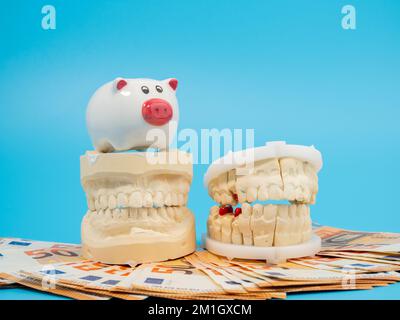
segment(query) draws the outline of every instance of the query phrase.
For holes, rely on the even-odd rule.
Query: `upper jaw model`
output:
[[[148,123],[153,127],[164,126],[174,110],[165,109],[168,117],[164,117],[164,111],[159,115],[162,105],[157,96],[165,90],[176,90],[177,82],[158,82],[154,80],[133,79],[123,80],[114,80],[115,88],[110,90],[107,84],[105,106],[102,99],[92,98],[88,108],[88,117],[98,118],[90,122],[89,131],[95,132],[94,143],[98,151],[89,151],[80,158],[81,182],[87,196],[88,210],[82,221],[82,253],[85,258],[111,264],[135,264],[147,262],[155,262],[173,259],[192,253],[195,249],[195,228],[193,215],[186,205],[192,177],[192,160],[190,154],[175,150],[155,152],[126,152],[100,153],[105,151],[115,150],[140,149],[148,144],[143,140],[149,130]],[[136,96],[145,94],[149,100],[143,101],[142,114],[138,112],[136,103],[131,104],[133,111],[129,111],[129,101],[121,98],[121,90],[126,87],[131,87],[130,99],[134,102],[138,100]],[[131,113],[133,120],[130,127],[126,127],[127,121],[126,116]],[[175,98],[166,102],[170,107],[176,106]],[[145,93],[132,91],[133,86],[142,88]],[[149,102],[155,101],[154,110],[148,110]],[[147,119],[145,124],[136,119],[142,116]],[[106,114],[111,114],[107,119],[111,122],[105,127]]]
[[[240,152],[229,154],[211,164],[205,176],[204,181],[210,196],[220,205],[211,208],[207,224],[208,237],[219,242],[238,245],[244,245],[258,247],[277,247],[298,245],[308,242],[312,235],[312,225],[310,214],[309,204],[314,204],[318,190],[318,172],[322,166],[322,158],[320,152],[313,147],[293,145],[288,145],[284,142],[269,142],[265,146],[243,151],[241,153],[250,157],[252,166],[249,168],[249,161],[240,156]],[[286,200],[289,204],[270,204],[269,200]],[[232,208],[240,203],[242,207]]]

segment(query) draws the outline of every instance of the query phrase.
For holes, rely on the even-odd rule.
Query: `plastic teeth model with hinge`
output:
[[[87,110],[87,126],[96,151],[89,151],[80,158],[81,182],[87,197],[88,210],[82,221],[82,253],[85,258],[111,264],[136,264],[146,262],[154,262],[177,258],[192,253],[195,249],[195,234],[193,213],[186,207],[192,176],[192,159],[189,153],[166,149],[174,137],[179,117],[179,111],[176,97],[177,79],[169,79],[162,81],[147,79],[128,79],[118,78],[99,88],[91,98]],[[142,151],[150,148],[164,151]]]
[[[322,154],[312,146],[290,145],[282,141],[269,142],[264,146],[231,153],[213,162],[208,169],[204,178],[204,182],[209,194],[219,205],[211,208],[207,223],[206,248],[211,252],[231,258],[256,259],[262,259],[273,264],[292,258],[312,255],[320,251],[321,241],[312,231],[312,224],[309,205],[315,203],[318,190],[318,173],[322,166]]]

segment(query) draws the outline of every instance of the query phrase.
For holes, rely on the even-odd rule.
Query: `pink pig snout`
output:
[[[145,101],[142,106],[142,115],[145,121],[151,125],[160,126],[164,125],[170,121],[173,115],[173,110],[170,104],[166,101],[162,99],[155,98]]]

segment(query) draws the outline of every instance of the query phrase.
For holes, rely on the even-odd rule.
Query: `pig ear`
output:
[[[176,91],[178,84],[178,80],[174,78],[170,78],[170,79],[165,80],[171,88],[175,91]]]
[[[127,85],[127,81],[125,79],[121,78],[118,78],[114,80],[114,86],[118,92],[119,91],[121,90]]]

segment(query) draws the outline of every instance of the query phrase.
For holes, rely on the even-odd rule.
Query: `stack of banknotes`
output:
[[[80,245],[37,241],[13,238],[0,238],[0,289],[15,286],[23,286],[76,299],[104,300],[114,298],[133,300],[142,300],[150,296],[177,299],[283,299],[288,294],[299,292],[372,289],[377,286],[385,286],[400,281],[400,233],[376,233],[352,231],[325,226],[316,226],[314,232],[322,238],[322,250],[317,256],[295,259],[276,265],[271,265],[263,261],[240,260],[236,259],[230,260],[201,249],[190,255],[180,259],[163,262],[137,265],[109,265],[83,259],[80,255]]]

